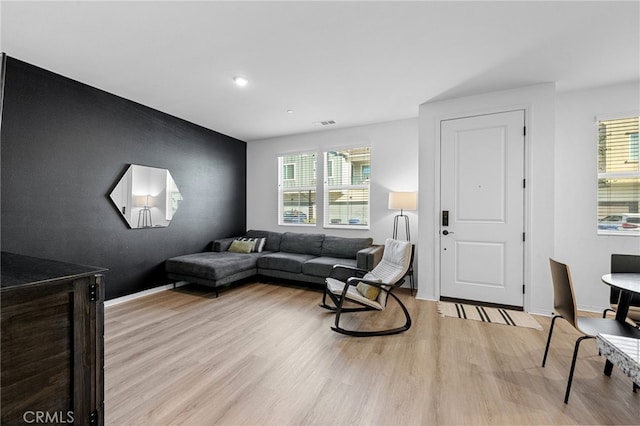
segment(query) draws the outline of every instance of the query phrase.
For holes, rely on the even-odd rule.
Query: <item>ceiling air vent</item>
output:
[[[311,124],[318,125],[326,126],[329,125],[334,125],[337,123],[333,120],[327,120],[323,121],[316,121]]]

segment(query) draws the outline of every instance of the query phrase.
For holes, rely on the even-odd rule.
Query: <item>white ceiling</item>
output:
[[[640,1],[470,2],[447,1],[285,2],[154,1],[132,2],[15,2],[1,1],[1,51],[16,58],[245,141],[414,117],[420,103],[544,82],[556,82],[559,91],[640,80]],[[233,84],[234,75],[245,75],[251,82],[242,90]],[[335,120],[335,126],[319,126],[313,122]]]

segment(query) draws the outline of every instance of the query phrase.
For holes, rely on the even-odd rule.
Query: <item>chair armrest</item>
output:
[[[363,269],[370,271],[380,262],[383,256],[384,249],[384,245],[375,245],[359,250],[356,255],[357,267]]]
[[[363,279],[359,277],[351,277],[347,279],[346,284],[348,285],[355,286],[359,283],[363,283],[371,285],[375,287],[381,288],[381,287],[384,283],[379,282],[381,281],[373,280],[369,280]]]
[[[330,272],[329,277],[345,282],[348,278],[353,277],[361,277],[365,275],[368,271],[364,269],[350,266],[337,264],[333,266],[332,270]]]
[[[404,277],[400,279],[400,280],[393,284],[388,284],[377,281],[371,280],[367,280],[356,277],[351,277],[346,281],[347,285],[355,286],[361,282],[372,286],[377,287],[384,291],[388,292],[392,289],[394,289],[401,286],[405,281]]]

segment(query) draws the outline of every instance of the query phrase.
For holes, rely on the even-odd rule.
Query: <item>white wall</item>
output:
[[[418,191],[418,119],[408,119],[371,125],[323,131],[249,142],[247,148],[247,229],[262,229],[283,232],[288,231],[318,233],[350,237],[373,237],[374,243],[381,244],[392,235],[394,215],[400,212],[388,210],[388,191]],[[320,153],[325,150],[356,145],[371,146],[371,205],[370,230],[322,228],[322,212],[319,208],[318,224],[314,227],[286,226],[277,226],[277,155],[290,152],[302,152],[315,150]],[[412,240],[417,240],[418,230],[418,212],[405,212],[410,218]],[[322,176],[323,171],[319,160],[318,165],[318,175]],[[322,205],[322,194],[318,194],[318,206]],[[399,236],[404,237],[404,232],[400,232]],[[416,266],[416,282],[418,273]]]
[[[439,296],[439,123],[442,119],[471,114],[494,112],[514,108],[525,108],[528,131],[526,173],[528,182],[526,231],[528,238],[525,249],[526,262],[525,279],[528,290],[525,296],[525,309],[532,313],[551,314],[553,297],[547,258],[552,257],[570,264],[580,309],[600,311],[608,305],[608,288],[600,282],[600,276],[608,271],[610,253],[640,253],[640,237],[596,236],[596,115],[638,111],[640,107],[640,85],[636,83],[556,94],[555,85],[550,83],[517,89],[424,104],[420,106],[419,118],[344,129],[330,130],[251,142],[247,148],[247,225],[249,229],[264,229],[278,231],[320,232],[330,235],[355,236],[372,236],[377,244],[392,234],[394,212],[387,209],[388,191],[419,190],[419,212],[410,212],[412,240],[417,243],[416,272],[419,298],[437,300]],[[351,146],[362,143],[372,146],[371,223],[370,231],[323,229],[321,224],[310,228],[277,225],[277,156],[283,153]]]
[[[525,311],[550,314],[552,307],[552,296],[548,260],[553,255],[554,203],[554,172],[555,84],[547,83],[513,90],[496,92],[456,99],[426,103],[420,106],[419,118],[420,148],[420,212],[421,232],[418,242],[419,247],[418,264],[422,274],[418,294],[419,298],[438,300],[440,295],[439,280],[439,192],[440,120],[517,109],[524,109],[527,129],[525,174],[527,179],[525,231],[527,235],[525,246],[525,282],[527,289],[525,296]]]
[[[609,271],[610,254],[615,253],[640,254],[640,238],[628,236],[598,236],[596,231],[597,189],[597,129],[596,116],[622,113],[637,114],[640,107],[640,84],[634,83],[557,94],[557,107],[555,166],[556,173],[555,194],[555,258],[570,265],[578,306],[584,310],[602,311],[608,304],[609,288],[601,283],[600,276]]]

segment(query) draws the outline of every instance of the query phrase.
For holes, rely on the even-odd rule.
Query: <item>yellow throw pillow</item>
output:
[[[372,300],[376,300],[380,292],[380,288],[361,282],[359,282],[356,287],[356,290],[362,295],[368,299]],[[375,278],[372,274],[368,273],[362,278],[370,281],[374,281],[380,283],[382,279]]]
[[[251,253],[254,247],[255,243],[255,241],[246,241],[234,240],[231,244],[228,250],[229,252],[242,253]]]

